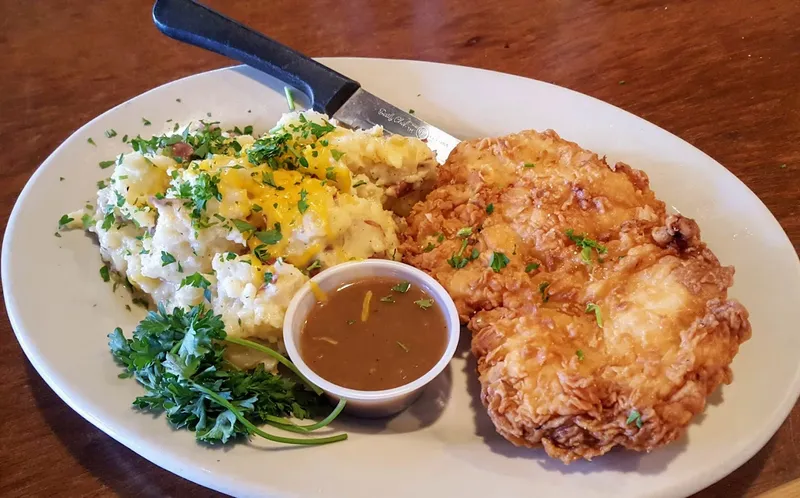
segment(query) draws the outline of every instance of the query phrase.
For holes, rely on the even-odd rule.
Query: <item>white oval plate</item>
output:
[[[91,423],[155,464],[195,482],[232,495],[387,497],[419,494],[447,496],[503,496],[535,494],[539,496],[683,496],[698,490],[727,475],[762,447],[786,417],[798,397],[800,365],[800,305],[800,261],[780,226],[759,199],[721,165],[684,141],[635,116],[587,96],[537,81],[477,69],[411,61],[356,59],[322,59],[327,64],[361,82],[370,91],[460,137],[501,135],[529,128],[553,128],[566,139],[646,171],[658,196],[674,208],[698,221],[709,244],[723,263],[736,265],[736,283],[730,294],[742,301],[752,314],[753,338],[742,347],[733,364],[735,382],[711,396],[709,406],[680,441],[646,455],[617,451],[593,461],[566,466],[547,458],[541,450],[518,449],[497,436],[479,400],[473,362],[463,346],[460,355],[410,410],[387,422],[340,421],[336,428],[349,430],[351,438],[343,443],[311,448],[277,447],[264,441],[222,449],[203,448],[185,431],[171,431],[164,419],[135,413],[129,403],[142,391],[132,380],[121,380],[106,346],[106,335],[117,325],[130,332],[142,312],[127,312],[125,290],[112,291],[99,277],[100,258],[90,239],[75,231],[54,238],[57,218],[93,199],[95,183],[106,175],[96,164],[124,151],[120,136],[159,133],[166,120],[205,119],[207,111],[227,126],[255,124],[257,132],[270,128],[286,108],[279,83],[247,68],[230,68],[192,76],[152,90],[94,119],[69,138],[38,169],[18,199],[6,231],[2,255],[2,274],[7,310],[17,337],[32,364],[59,396]],[[102,135],[111,127],[120,134],[111,140]],[[91,136],[98,146],[86,143]]]

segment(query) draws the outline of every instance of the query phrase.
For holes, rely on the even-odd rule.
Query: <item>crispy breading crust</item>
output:
[[[732,382],[729,364],[751,332],[747,311],[737,302],[727,299],[727,289],[732,285],[733,267],[723,267],[701,240],[696,222],[679,215],[667,215],[664,204],[655,198],[645,174],[619,162],[613,167],[594,154],[560,138],[554,131],[528,131],[505,137],[464,142],[458,146],[439,173],[438,187],[411,211],[402,246],[406,261],[430,273],[448,289],[473,334],[472,349],[477,359],[483,402],[499,433],[518,446],[543,445],[548,454],[567,463],[604,454],[616,445],[645,452],[677,439],[719,384]],[[498,272],[489,267],[494,253],[503,253],[510,262]],[[467,242],[460,254],[471,258],[461,269],[447,262]],[[471,235],[459,237],[459,229],[472,228]]]

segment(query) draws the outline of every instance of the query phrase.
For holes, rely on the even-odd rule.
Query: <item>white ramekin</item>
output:
[[[319,376],[305,363],[298,350],[299,339],[308,314],[317,302],[308,282],[295,294],[289,305],[285,318],[283,330],[284,343],[289,357],[303,375],[320,388],[330,397],[337,401],[344,398],[347,402],[345,412],[364,417],[380,417],[392,415],[403,410],[412,404],[422,392],[423,388],[445,369],[454,354],[459,340],[460,326],[458,314],[452,299],[441,285],[425,273],[406,264],[385,260],[372,259],[358,262],[344,263],[322,271],[312,279],[324,292],[332,292],[344,284],[372,277],[386,277],[409,281],[413,285],[421,288],[432,297],[445,317],[448,338],[445,350],[439,361],[423,376],[403,386],[381,391],[363,391],[338,386]]]

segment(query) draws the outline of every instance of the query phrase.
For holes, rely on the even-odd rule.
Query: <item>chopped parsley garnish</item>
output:
[[[327,168],[326,169],[326,179],[334,181],[336,180],[336,175],[334,167],[329,167]]]
[[[479,251],[475,248],[473,248],[469,256],[462,256],[465,250],[468,243],[468,239],[464,238],[461,245],[459,251],[452,256],[447,261],[450,266],[456,269],[460,269],[465,267],[469,262],[476,259],[479,255]]]
[[[100,181],[98,181],[96,185],[98,190],[105,188],[106,186],[105,182],[102,180]]]
[[[105,169],[114,165],[116,161],[112,160],[108,160],[106,161],[102,161],[98,163],[101,169]]]
[[[494,205],[491,203],[486,206],[485,210],[487,214],[492,214],[494,210]]]
[[[568,229],[565,233],[569,239],[577,245],[581,250],[581,259],[588,265],[592,265],[591,254],[591,250],[593,249],[600,255],[607,254],[607,248],[603,245],[594,240],[588,238],[587,234],[579,235],[575,235],[573,229]]]
[[[529,273],[539,268],[540,266],[540,264],[536,263],[530,263],[526,265],[525,270],[526,273]]]
[[[593,303],[587,303],[586,310],[585,308],[585,313],[595,313],[596,321],[599,327],[603,328],[603,322],[601,308],[600,310],[599,306]]]
[[[225,260],[228,261],[235,259],[237,256],[237,254],[233,252],[228,252],[226,255]]]
[[[444,239],[445,237],[443,233],[438,233],[437,236],[437,242],[441,243]]]
[[[129,142],[128,141],[128,136],[126,133],[122,138],[122,142],[125,143]]]
[[[308,161],[295,147],[294,142],[298,136],[305,140],[312,136],[317,139],[335,129],[333,125],[326,121],[324,126],[308,120],[304,115],[300,114],[298,118],[301,124],[297,125],[291,124],[287,127],[293,131],[288,133],[282,126],[273,129],[268,136],[258,139],[248,151],[248,160],[255,165],[266,163],[273,169],[283,168],[293,170],[299,166],[308,167]]]
[[[263,264],[271,258],[270,254],[268,251],[268,246],[265,244],[261,244],[257,246],[252,250],[254,254]]]
[[[274,277],[273,273],[269,272],[265,272],[264,275],[264,280],[265,284],[270,284],[273,282],[274,278]]]
[[[339,161],[341,158],[341,157],[345,155],[345,153],[339,151],[334,149],[330,149],[332,150],[330,151],[332,156],[335,161]]]
[[[291,89],[287,86],[284,86],[284,91],[286,98],[289,111],[294,111],[295,109],[295,104],[293,96]]]
[[[103,220],[102,229],[105,230],[109,230],[112,226],[115,220],[115,216],[114,216],[113,212],[106,214]]]
[[[391,288],[391,290],[402,293],[407,293],[411,286],[411,283],[407,281],[402,281]]]
[[[254,212],[260,212],[262,211],[262,207],[261,206],[257,204],[253,204],[250,209]]]
[[[310,265],[306,267],[306,271],[311,271],[322,267],[320,260],[315,260],[315,261],[310,264]]]
[[[231,219],[232,223],[233,223],[237,230],[243,233],[248,232],[254,232],[256,229],[256,227],[249,223],[245,221],[236,219]]]
[[[110,280],[110,275],[108,266],[104,265],[100,268],[99,273],[104,282],[109,282]]]
[[[265,171],[262,174],[262,183],[269,186],[277,189],[278,190],[283,190],[283,187],[280,187],[275,184],[274,177],[272,173],[273,172]]]
[[[583,351],[580,349],[579,348],[576,352],[576,356],[577,356],[579,361],[583,361],[585,357]]]
[[[425,310],[433,306],[434,301],[431,297],[431,299],[421,299],[413,302],[416,304],[422,309]]]
[[[335,126],[327,121],[326,120],[323,126],[308,120],[303,114],[300,114],[298,119],[302,124],[297,130],[303,138],[307,138],[311,135],[318,139],[327,134],[335,130]],[[327,146],[327,140],[321,145]]]
[[[176,262],[176,258],[170,253],[163,251],[161,251],[161,255],[162,267],[163,267]]]
[[[549,294],[546,289],[550,286],[550,283],[546,281],[540,283],[539,288],[539,292],[541,293],[543,301],[545,303],[549,301]]]
[[[269,245],[273,245],[278,243],[282,238],[281,227],[279,223],[275,223],[274,228],[271,230],[261,231],[255,232],[255,236],[263,243]]]
[[[352,188],[356,188],[360,186],[368,184],[367,183],[367,182],[363,180],[361,180],[352,185]]]
[[[635,409],[630,412],[628,417],[626,421],[626,425],[630,425],[631,423],[635,423],[637,427],[641,429],[643,425],[643,421],[641,420],[641,416],[639,412]]]
[[[88,214],[84,214],[81,219],[82,223],[84,229],[88,229],[94,222],[94,220],[91,215]]]
[[[66,225],[75,220],[69,216],[65,214],[66,215],[62,215],[58,221],[59,228],[63,228]]]
[[[429,242],[422,250],[424,251],[422,252],[428,252],[432,251],[435,247],[434,244]]]
[[[473,229],[470,227],[465,227],[458,230],[456,235],[461,238],[465,238],[468,237],[473,234]]]
[[[266,162],[272,169],[278,169],[277,158],[288,151],[288,146],[287,142],[291,139],[291,135],[286,132],[281,134],[272,134],[255,141],[247,153],[248,160],[255,165],[261,164]]]
[[[179,289],[188,286],[192,287],[204,289],[204,297],[207,301],[211,302],[210,282],[199,273],[197,272],[193,274],[182,279]]]
[[[176,123],[172,134],[168,135],[155,136],[146,140],[138,136],[129,142],[134,151],[146,154],[160,153],[173,156],[176,161],[182,162],[184,158],[172,155],[173,146],[179,143],[183,143],[191,147],[192,151],[187,160],[204,159],[209,155],[230,153],[231,149],[236,150],[233,145],[234,140],[222,136],[222,131],[216,123],[208,123],[201,121],[203,128],[194,133],[190,134],[187,127],[181,134],[175,134],[180,124]]]
[[[407,353],[410,351],[408,347],[401,342],[400,341],[396,341],[397,344]]]
[[[307,210],[309,206],[307,200],[306,202],[307,193],[305,189],[301,189],[300,194],[300,199],[297,204],[298,209],[301,214],[302,214]]]
[[[105,131],[105,136],[108,138],[112,138],[116,136],[117,136],[117,132],[113,129],[110,129]]]
[[[508,265],[509,259],[504,253],[500,252],[493,252],[490,259],[490,266],[495,273],[497,273]]]
[[[526,162],[525,164],[524,162],[524,167],[527,168],[534,168],[535,166],[535,164],[534,163]]]
[[[381,298],[380,299],[381,302],[390,303],[395,303],[395,300],[393,296],[392,295],[388,295]]]
[[[92,138],[90,136],[87,140],[88,143],[94,146],[96,146],[96,144]]]
[[[199,220],[209,200],[214,199],[221,201],[222,197],[218,187],[220,180],[219,175],[211,175],[206,172],[202,172],[196,178],[194,185],[187,183],[180,184],[176,192],[174,188],[176,198],[188,200],[187,205],[191,207],[192,211],[191,215],[194,219]]]
[[[282,355],[262,345],[243,339],[227,336],[222,318],[200,305],[187,311],[179,307],[168,314],[162,304],[156,312],[151,312],[137,327],[132,338],[126,338],[119,327],[109,335],[109,347],[114,358],[124,370],[120,377],[134,377],[146,390],[145,394],[135,399],[132,405],[143,412],[164,413],[172,428],[191,430],[197,440],[207,443],[224,443],[238,439],[244,440],[255,434],[269,440],[282,443],[323,444],[347,439],[345,434],[312,439],[275,436],[258,427],[267,424],[304,433],[327,426],[345,406],[342,401],[324,421],[301,429],[282,417],[308,418],[321,412],[324,405],[318,389],[299,376],[300,382],[291,377],[272,374],[261,366],[248,370],[233,369],[225,359],[226,346],[231,343],[257,350],[274,358],[295,373],[297,368]]]
[[[252,135],[253,131],[253,127],[252,125],[248,125],[244,127],[243,132],[246,135]]]
[[[142,118],[142,123],[143,121],[144,126],[150,126],[151,124],[151,123],[148,119],[144,118]]]

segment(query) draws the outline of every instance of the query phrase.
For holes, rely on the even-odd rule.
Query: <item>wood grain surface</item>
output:
[[[494,0],[486,3],[449,0],[310,0],[303,2],[283,0],[214,0],[208,4],[312,56],[357,56],[417,59],[458,64],[506,72],[550,82],[602,99],[651,121],[695,145],[725,165],[762,199],[783,226],[797,250],[800,242],[800,3],[796,0]],[[187,75],[232,64],[227,59],[166,39],[151,25],[149,0],[0,0],[0,221],[4,229],[18,193],[41,162],[78,127],[109,108],[155,86]],[[212,496],[216,494],[157,468],[93,427],[72,411],[50,390],[25,359],[4,313],[0,326],[0,496]],[[800,476],[800,409],[796,408],[767,446],[741,468],[697,497],[755,496]]]

